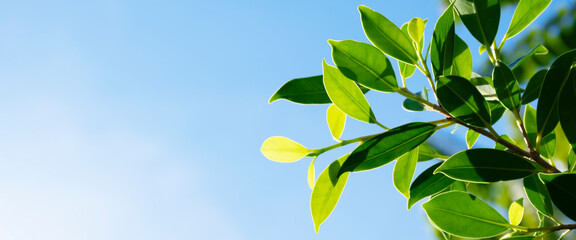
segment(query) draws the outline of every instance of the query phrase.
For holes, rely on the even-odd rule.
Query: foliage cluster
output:
[[[308,180],[312,189],[311,204],[312,215],[316,231],[334,209],[350,174],[377,168],[396,161],[393,173],[394,186],[408,199],[409,208],[419,201],[431,197],[422,206],[431,222],[447,240],[453,236],[469,238],[540,239],[561,232],[566,233],[576,228],[576,224],[565,224],[558,220],[559,214],[576,221],[576,49],[564,52],[545,70],[532,69],[527,87],[522,87],[513,71],[536,54],[547,54],[547,47],[539,44],[522,57],[508,64],[502,60],[501,53],[507,40],[521,32],[547,8],[552,0],[520,0],[509,25],[499,45],[495,41],[499,28],[501,5],[499,0],[454,0],[436,22],[430,43],[425,48],[424,31],[427,21],[416,17],[399,27],[377,12],[365,6],[359,7],[363,29],[371,44],[348,40],[341,41],[329,40],[335,67],[323,61],[323,75],[290,80],[271,97],[270,102],[283,99],[302,104],[328,104],[327,119],[330,131],[338,143],[324,148],[312,149],[284,137],[271,137],[263,143],[261,150],[268,159],[279,162],[293,162],[305,157],[313,157],[309,169]],[[440,119],[429,122],[411,122],[390,129],[378,121],[364,94],[371,90],[386,93],[397,93],[406,98],[402,106],[409,111],[434,111],[441,115]],[[530,226],[522,221],[525,208],[523,198],[517,199],[509,206],[508,220],[492,206],[471,191],[474,186],[521,179],[527,200],[538,212],[539,226]],[[426,142],[436,131],[454,125],[467,127],[466,141],[469,148],[450,156],[444,156]],[[492,76],[482,76],[472,71],[472,54],[466,42],[456,34],[457,20],[461,21],[475,39],[481,43],[480,53],[485,52],[493,66]],[[385,132],[345,140],[341,139],[347,116],[383,128]],[[360,143],[352,152],[334,161],[316,178],[314,171],[314,160],[323,153],[352,143]],[[520,141],[499,133],[493,127],[502,117],[505,112],[509,112],[522,136]],[[432,91],[424,90],[414,93],[407,88],[406,79],[413,75],[417,69],[425,75]],[[472,148],[480,134],[495,142],[494,148]],[[440,161],[421,173],[413,180],[417,163],[435,159]],[[401,81],[400,85],[389,58],[398,60]],[[537,99],[537,108],[528,105]]]

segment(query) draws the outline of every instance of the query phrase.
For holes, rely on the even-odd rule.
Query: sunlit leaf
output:
[[[411,19],[409,23],[407,28],[409,36],[416,45],[417,47],[417,52],[421,52],[423,46],[422,44],[423,40],[426,21],[421,19],[421,18],[416,17],[416,18]]]
[[[498,62],[494,68],[493,73],[493,82],[496,93],[500,101],[506,108],[515,113],[519,113],[520,103],[520,90],[517,79],[511,69],[506,65],[502,62]]]
[[[536,111],[533,107],[528,104],[526,104],[523,120],[524,124],[527,134],[528,138],[533,146],[536,142],[537,133],[536,116]]]
[[[576,67],[573,67],[572,73],[570,78],[566,84],[561,94],[559,105],[559,113],[560,123],[566,137],[566,138],[576,152]]]
[[[483,77],[475,73],[473,73],[471,78],[470,81],[478,90],[487,101],[498,101],[498,98],[496,94],[496,91],[493,86],[492,79],[489,77]]]
[[[347,181],[349,173],[339,174],[341,164],[346,160],[347,154],[332,163],[320,174],[313,189],[311,199],[311,210],[316,233],[318,231],[320,226],[329,216],[337,204]]]
[[[325,61],[323,62],[324,84],[325,88],[332,102],[343,112],[347,115],[358,120],[370,123],[376,123],[375,117],[365,97],[360,89],[355,82],[347,78],[335,67],[328,65]]]
[[[572,220],[576,220],[576,205],[573,203],[576,203],[576,183],[576,174],[539,174],[540,179],[544,182],[552,200],[555,206],[563,213]]]
[[[394,185],[398,191],[408,198],[410,197],[410,189],[409,191],[411,181],[415,171],[418,160],[419,148],[417,147],[412,150],[398,158],[398,159],[394,167],[393,174],[393,181]]]
[[[326,92],[324,88],[322,75],[310,77],[293,79],[284,84],[281,88],[279,88],[275,94],[270,98],[269,103],[273,102],[280,99],[285,99],[296,103],[307,104],[325,104],[332,103]]]
[[[540,44],[535,47],[527,54],[517,59],[510,64],[512,70],[514,70],[520,66],[527,60],[531,57],[535,55],[544,55],[548,53],[548,49],[542,45]]]
[[[420,145],[419,146],[419,153],[418,162],[422,162],[430,160],[437,158],[439,155],[438,151],[436,149],[426,142],[425,142]]]
[[[523,197],[513,202],[509,208],[509,216],[510,224],[518,226],[521,222],[524,214]]]
[[[466,140],[467,146],[470,150],[475,143],[479,137],[480,133],[477,132],[471,129],[468,129],[466,135]]]
[[[408,210],[416,203],[422,199],[435,194],[449,187],[449,186],[456,181],[448,177],[443,174],[434,174],[434,171],[443,163],[439,163],[435,164],[427,169],[418,176],[411,185],[409,190],[410,196],[408,202]]]
[[[315,183],[315,178],[316,180],[315,174],[315,170],[314,163],[316,159],[316,156],[311,162],[308,169],[307,177],[307,181],[309,185],[309,187],[313,190]]]
[[[565,53],[560,56],[553,62],[546,75],[543,83],[537,107],[537,118],[538,136],[542,137],[553,131],[559,121],[558,113],[558,104],[562,91],[572,72],[576,71],[576,69],[570,70],[576,59],[576,49]]]
[[[518,5],[515,11],[511,22],[505,35],[505,38],[511,38],[519,33],[524,29],[532,22],[545,10],[552,0],[520,0]]]
[[[571,172],[575,172],[576,170],[576,154],[573,149],[571,149],[569,154],[568,155],[568,161],[567,159],[568,167],[568,171]]]
[[[543,69],[535,73],[530,79],[526,87],[526,89],[522,95],[522,104],[527,104],[537,99],[538,99],[547,70]]]
[[[498,101],[487,101],[487,103],[490,109],[491,117],[491,124],[495,124],[504,114],[506,110],[506,108]]]
[[[406,63],[401,61],[398,61],[399,68],[401,77],[404,79],[406,79],[412,76],[414,73],[416,69],[416,66],[411,64]],[[406,36],[409,36],[408,29],[408,23],[406,23],[402,25],[401,30]],[[423,45],[423,40],[422,43]]]
[[[451,65],[447,66],[447,69],[444,70],[444,75],[453,75],[460,76],[467,79],[471,78],[473,64],[471,51],[465,41],[461,39],[458,35],[455,35],[454,42],[454,50],[452,56],[445,56],[453,59]]]
[[[440,75],[445,75],[445,69],[448,69],[453,64],[455,30],[453,10],[453,6],[451,4],[444,12],[437,21],[434,30],[431,45],[431,59],[433,72],[436,80]]]
[[[556,145],[556,134],[553,132],[551,132],[542,139],[540,149],[540,154],[546,158],[550,159],[554,156]]]
[[[265,140],[261,148],[263,155],[270,160],[280,162],[294,162],[299,160],[308,154],[310,150],[300,144],[285,137],[275,136],[276,137],[271,137]]]
[[[451,184],[450,190],[455,191],[462,191],[466,192],[467,190],[467,184],[466,182],[456,181],[455,182]]]
[[[501,136],[503,139],[513,144],[515,144],[515,142],[512,138],[505,134]],[[501,150],[506,150],[507,148],[507,147],[499,143],[496,143],[494,149]]]
[[[386,56],[377,48],[369,44],[350,40],[338,41],[330,40],[328,41],[332,48],[332,56],[335,63],[339,70],[348,78],[355,81],[368,88],[384,92],[392,92],[398,87],[397,82],[392,65]]]
[[[500,18],[500,4],[499,0],[456,0],[455,7],[462,21],[471,34],[483,45],[489,46],[493,43],[498,30]]]
[[[533,175],[523,179],[523,183],[525,192],[528,199],[531,203],[539,212],[548,216],[553,216],[554,210],[552,206],[552,202],[549,194],[544,184],[537,175]]]
[[[478,183],[486,183],[511,180],[516,179],[523,178],[538,172],[535,166],[526,159],[520,156],[504,151],[492,149],[470,149],[455,154],[442,164],[436,171],[444,174],[454,179],[462,181]]]
[[[466,192],[456,191],[451,191],[438,195],[422,205],[429,218],[435,226],[444,231],[456,236],[472,238],[485,238],[498,235],[508,230],[510,225],[507,220],[492,207],[475,196]]]
[[[392,161],[418,146],[431,136],[436,130],[436,125],[428,123],[415,122],[406,124],[392,129],[386,132],[376,136],[362,143],[353,151],[348,159],[343,165],[341,170],[342,172],[351,171],[355,172],[373,169],[384,165]]]
[[[406,63],[415,64],[418,62],[418,57],[410,39],[393,23],[381,14],[365,6],[360,6],[359,9],[361,16],[362,24],[366,35],[371,42],[383,52],[390,56]]]
[[[329,128],[330,132],[334,139],[339,140],[345,127],[346,119],[346,115],[339,109],[334,105],[330,105],[327,111],[327,121]]]
[[[442,106],[453,116],[471,125],[479,127],[486,127],[491,126],[490,121],[490,114],[488,106],[485,100],[477,89],[467,79],[457,76],[442,76],[438,79],[437,90],[438,99]]]

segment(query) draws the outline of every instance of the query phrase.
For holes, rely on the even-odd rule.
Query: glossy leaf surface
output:
[[[515,113],[519,113],[520,103],[520,98],[521,94],[518,82],[514,74],[510,68],[502,62],[500,62],[494,67],[493,74],[493,82],[496,93],[500,101],[506,108]]]
[[[419,148],[417,147],[412,150],[398,158],[398,159],[394,167],[393,174],[393,181],[394,185],[399,192],[403,194],[406,198],[410,197],[409,189],[416,167],[417,161],[418,163]]]
[[[475,196],[466,192],[454,191],[450,191],[437,196],[422,205],[432,223],[442,230],[456,236],[474,238],[485,238],[498,235],[508,230],[510,225],[507,220],[492,207]]]
[[[407,37],[395,24],[379,13],[365,6],[360,6],[359,10],[361,14],[362,25],[366,35],[371,42],[383,52],[390,56],[406,63],[415,64],[419,61],[415,50],[412,44],[412,40]]]
[[[317,76],[302,78],[292,79],[279,88],[270,99],[269,102],[270,103],[280,99],[285,99],[296,103],[305,104],[326,104],[331,103],[330,99],[324,88],[322,74]]]
[[[298,143],[292,140],[285,137],[278,136],[274,137],[271,137],[265,140],[261,148],[263,155],[270,160],[278,162],[294,162],[299,160],[308,154],[310,150]]]
[[[479,133],[471,129],[468,129],[466,135],[466,142],[468,149],[471,149],[472,147],[475,143],[479,137],[480,135]]]
[[[396,78],[391,64],[387,57],[377,48],[369,44],[350,40],[338,41],[330,40],[328,41],[332,48],[332,56],[335,63],[339,70],[348,78],[355,81],[368,88],[384,92],[392,92],[398,87]]]
[[[327,121],[331,134],[334,139],[339,140],[345,127],[346,119],[346,115],[339,109],[334,105],[330,105],[327,111]]]
[[[572,69],[572,74],[569,80],[566,84],[562,92],[559,105],[559,113],[560,123],[563,130],[568,141],[572,147],[572,149],[576,151],[576,69]]]
[[[537,119],[538,135],[542,137],[553,131],[559,121],[558,112],[558,103],[563,89],[570,76],[572,66],[576,58],[576,49],[565,53],[560,56],[553,62],[546,75],[543,83],[537,107]]]
[[[518,34],[537,18],[547,7],[551,2],[553,0],[520,0],[518,5],[515,11],[511,22],[505,35],[505,38],[510,38]]]
[[[433,165],[420,174],[413,182],[410,187],[410,196],[408,202],[408,210],[416,203],[422,199],[440,192],[448,187],[456,181],[447,177],[443,174],[434,174],[434,171],[443,163],[438,163]]]
[[[491,125],[490,112],[486,101],[474,86],[467,79],[457,76],[442,76],[438,79],[437,90],[438,100],[445,109],[453,116],[471,125],[479,127],[487,127]]]
[[[392,161],[418,146],[430,137],[436,130],[436,125],[428,123],[423,123],[418,122],[414,123],[410,123],[391,129],[388,131],[372,138],[361,144],[353,151],[348,159],[343,165],[341,170],[342,172],[351,171],[355,172],[373,169],[384,165]]]
[[[431,50],[430,55],[435,78],[436,79],[441,75],[447,75],[444,71],[452,66],[454,60],[452,56],[454,56],[454,48],[455,28],[454,21],[453,8],[451,4],[444,12],[437,21],[434,30],[431,45]]]
[[[552,206],[552,202],[549,194],[544,184],[537,175],[533,175],[523,179],[523,183],[525,192],[527,197],[530,202],[539,212],[548,216],[553,216],[554,210]]]
[[[513,202],[509,208],[509,218],[510,224],[518,226],[521,223],[524,213],[523,198],[520,198],[520,199]]]
[[[355,82],[345,77],[338,69],[323,62],[324,81],[324,85],[329,97],[338,108],[347,115],[358,120],[370,123],[376,123],[375,117],[370,107],[368,102],[360,89]]]
[[[552,200],[555,206],[565,215],[571,219],[576,221],[576,205],[573,203],[576,203],[576,174],[539,174],[540,179],[544,182]]]
[[[524,178],[537,172],[536,167],[523,157],[504,151],[492,149],[470,149],[455,154],[442,164],[436,171],[445,174],[454,179],[462,181],[478,183],[486,183],[511,180],[515,179]]]
[[[333,162],[319,175],[312,192],[311,201],[311,211],[316,232],[318,232],[320,226],[329,216],[337,204],[347,181],[349,173],[339,174],[341,164],[346,160],[347,155],[346,155]]]
[[[522,98],[521,100],[522,104],[527,104],[537,99],[538,99],[542,86],[547,70],[543,69],[535,73],[530,79],[523,94],[522,93]]]
[[[462,21],[471,34],[483,45],[489,46],[493,43],[498,30],[500,15],[500,4],[499,0],[456,0],[455,7]]]

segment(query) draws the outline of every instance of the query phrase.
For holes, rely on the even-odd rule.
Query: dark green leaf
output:
[[[428,216],[435,226],[446,232],[456,236],[472,238],[485,238],[498,235],[508,230],[510,225],[507,220],[492,207],[475,196],[466,192],[456,191],[451,191],[438,195],[422,205]]]
[[[487,103],[480,93],[467,79],[457,76],[442,76],[438,79],[437,90],[438,100],[445,109],[453,116],[471,125],[479,127],[487,127],[491,126],[490,121],[491,121]]]
[[[528,160],[520,156],[504,151],[492,149],[470,149],[458,153],[452,156],[439,167],[435,172],[441,172],[454,179],[462,181],[478,183],[486,183],[511,180],[516,179],[523,178],[533,174],[538,171],[535,166],[531,164]]]
[[[404,62],[411,64],[416,64],[418,61],[418,56],[412,44],[412,40],[407,37],[396,25],[379,13],[365,6],[360,6],[359,9],[361,16],[362,24],[366,35],[371,42],[383,52],[392,57]]]
[[[537,109],[537,116],[538,136],[542,137],[553,131],[559,121],[558,114],[558,104],[561,93],[572,72],[571,68],[576,58],[576,49],[565,53],[558,57],[552,64],[545,77],[540,94]]]
[[[488,105],[490,109],[491,117],[491,124],[495,124],[503,115],[505,113],[506,109],[499,101],[487,101]]]
[[[399,157],[394,167],[393,174],[393,181],[394,185],[398,191],[408,198],[410,197],[409,190],[410,184],[415,171],[418,159],[419,151],[418,146],[416,148],[403,155]]]
[[[454,47],[453,56],[446,56],[453,59],[452,64],[446,67],[448,68],[444,70],[444,75],[453,75],[460,76],[467,79],[471,78],[473,64],[471,51],[465,41],[461,39],[458,35],[455,35],[454,42]]]
[[[493,43],[498,30],[500,15],[500,5],[499,0],[456,0],[455,7],[462,21],[471,34],[483,45],[489,46]]]
[[[450,186],[450,185],[456,181],[447,177],[443,174],[434,174],[434,172],[438,166],[439,166],[443,163],[439,163],[435,164],[427,169],[418,176],[410,186],[410,197],[408,203],[408,210],[416,203],[422,199],[435,194]]]
[[[553,209],[551,200],[545,185],[544,184],[537,175],[533,175],[523,179],[524,188],[526,193],[526,195],[531,203],[539,212],[548,216],[553,216]]]
[[[285,99],[296,103],[305,104],[327,104],[331,103],[330,99],[327,94],[324,88],[322,74],[317,76],[302,78],[292,79],[279,88],[275,94],[270,98],[269,103],[273,102],[280,99]]]
[[[375,123],[376,121],[375,117],[365,97],[360,89],[355,82],[348,79],[335,67],[328,65],[324,60],[323,64],[324,78],[324,86],[332,102],[343,112],[349,116],[358,120],[370,123]]]
[[[510,64],[512,70],[514,70],[519,67],[523,63],[531,57],[535,55],[544,55],[548,53],[548,49],[542,45],[540,44],[535,47],[527,54],[517,59]]]
[[[556,147],[556,135],[553,131],[551,133],[547,135],[542,139],[540,149],[540,154],[544,157],[548,159],[551,159],[554,155]]]
[[[455,31],[453,9],[451,4],[440,17],[437,22],[434,31],[431,44],[431,60],[435,78],[436,79],[441,75],[445,75],[445,69],[448,69],[452,65],[454,53],[454,45]]]
[[[573,68],[571,77],[564,88],[560,99],[559,108],[559,113],[560,123],[562,128],[568,141],[571,145],[573,150],[576,151],[576,68]]]
[[[523,121],[524,119],[524,124],[528,137],[528,138],[533,146],[536,142],[537,133],[536,116],[536,109],[535,109],[531,106],[527,104],[525,108]]]
[[[501,103],[507,108],[511,111],[516,114],[519,112],[520,104],[520,90],[517,79],[511,69],[502,62],[499,61],[496,65],[493,71],[493,81],[495,90],[498,97]]]
[[[514,13],[512,20],[508,29],[505,35],[505,38],[510,38],[518,34],[524,29],[540,15],[546,8],[552,0],[520,0],[520,1]]]
[[[341,172],[352,171],[356,172],[373,169],[384,165],[392,161],[418,146],[431,136],[436,130],[436,125],[428,123],[423,123],[417,122],[415,123],[410,123],[391,129],[388,131],[372,138],[361,144],[353,151],[348,159],[342,166]]]
[[[403,102],[403,108],[408,111],[422,111],[426,109],[426,107],[422,104],[418,102],[407,98]],[[414,94],[418,95],[424,99],[428,100],[427,95],[426,88],[425,91],[417,92]]]
[[[544,182],[552,200],[554,204],[561,212],[572,220],[576,220],[576,178],[576,174],[539,174],[540,179]]]
[[[318,232],[319,227],[329,216],[337,204],[347,181],[349,173],[339,174],[341,164],[346,160],[347,154],[332,163],[320,174],[314,186],[311,198],[311,210],[316,232]]]
[[[542,86],[547,71],[548,70],[544,69],[535,73],[530,79],[526,87],[526,89],[522,95],[522,104],[527,104],[537,99],[538,99]]]
[[[333,59],[339,70],[347,77],[352,80],[356,81],[362,85],[372,89],[384,92],[393,92],[398,86],[394,71],[388,58],[378,49],[370,44],[358,42],[350,40],[340,41],[329,40],[329,43],[332,47],[332,53]]]

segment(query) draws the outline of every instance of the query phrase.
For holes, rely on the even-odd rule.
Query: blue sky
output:
[[[326,106],[302,106],[283,101],[272,104],[266,103],[276,89],[289,79],[320,74],[322,58],[330,59],[328,39],[365,41],[357,9],[358,5],[366,5],[380,12],[399,25],[417,16],[430,19],[426,36],[429,41],[433,23],[442,11],[437,1],[414,0],[404,1],[135,1],[126,0],[75,1],[1,1],[0,6],[0,179],[0,239],[322,239],[432,239],[432,230],[418,204],[408,212],[405,199],[392,187],[392,165],[351,177],[337,209],[315,235],[309,209],[310,190],[306,182],[308,159],[292,164],[280,164],[266,160],[258,150],[266,137],[282,135],[314,148],[333,144],[324,117]],[[434,120],[435,114],[404,113],[400,106],[402,99],[391,95],[369,93],[368,98],[385,125],[395,126],[407,121]],[[343,137],[350,138],[381,130],[350,119]],[[317,160],[318,171],[346,151],[337,151]],[[446,132],[436,138],[447,144],[464,147]],[[421,75],[412,78],[416,90],[424,83]],[[562,6],[560,1],[552,4],[550,10]]]

